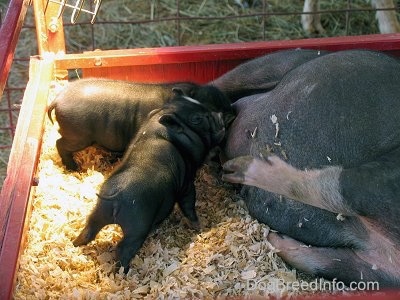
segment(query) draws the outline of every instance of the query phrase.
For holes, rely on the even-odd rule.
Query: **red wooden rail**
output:
[[[343,37],[261,42],[257,42],[211,45],[152,48],[98,51],[91,51],[80,54],[69,54],[56,58],[56,69],[61,71],[67,69],[82,69],[84,77],[103,77],[141,82],[184,81],[192,81],[200,83],[205,83],[219,76],[244,61],[256,57],[272,52],[292,48],[307,48],[336,51],[340,50],[360,48],[382,51],[395,55],[400,56],[400,34],[388,34],[384,35],[349,36]]]
[[[380,51],[391,52],[389,53],[400,55],[400,33],[394,34],[380,34],[357,36],[349,36],[329,38],[316,38],[293,40],[280,40],[264,42],[255,42],[190,46],[148,48],[130,49],[110,50],[100,51],[102,50],[89,51],[79,54],[69,54],[57,58],[56,62],[57,68],[63,69],[86,68],[99,68],[119,66],[159,65],[217,61],[241,61],[263,55],[271,52],[293,48],[303,48],[334,51],[350,49],[358,49],[362,48]]]
[[[18,39],[23,23],[28,6],[29,0],[10,0],[6,14],[4,19],[0,28],[0,95],[2,94],[14,56],[14,53]]]
[[[30,65],[30,79],[26,88],[25,94],[19,117],[14,140],[7,169],[7,176],[2,189],[0,199],[0,300],[11,298],[15,276],[17,269],[21,246],[23,247],[24,232],[29,221],[29,216],[31,208],[29,202],[33,177],[36,170],[38,158],[41,147],[41,141],[45,114],[49,89],[52,78],[52,62],[44,61],[37,58],[32,58]]]

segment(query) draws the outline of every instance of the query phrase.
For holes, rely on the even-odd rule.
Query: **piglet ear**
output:
[[[172,90],[173,91],[175,95],[180,96],[185,96],[185,94],[183,90],[181,88],[177,87],[173,87]]]
[[[192,130],[174,114],[163,114],[159,119],[159,123],[165,126],[167,131],[166,137],[173,145],[179,149],[182,155],[189,155],[195,162],[199,163],[202,161],[205,151],[203,142],[199,135],[194,131]]]
[[[177,96],[183,96],[194,97],[197,89],[197,87],[192,85],[178,84],[178,85],[173,87],[172,89],[173,93]]]
[[[183,131],[183,128],[179,119],[173,114],[163,114],[159,119],[159,123],[165,126],[169,129],[171,129],[179,133]]]
[[[225,113],[223,117],[224,123],[226,128],[228,128],[235,119],[236,117],[233,113],[227,112],[229,113]]]
[[[151,111],[150,112],[148,115],[148,118],[151,118],[152,117],[157,113],[163,109],[159,108],[156,108],[158,109],[154,109]]]

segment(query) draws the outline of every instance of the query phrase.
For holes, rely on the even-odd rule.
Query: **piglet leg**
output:
[[[113,212],[114,214],[114,206],[112,201],[106,200],[107,201],[101,200],[93,210],[88,218],[86,225],[77,238],[72,242],[75,247],[88,244],[90,241],[94,240],[98,232],[106,225],[114,223]]]
[[[141,236],[143,237],[138,237],[137,235],[133,236],[126,235],[118,244],[117,246],[116,255],[118,259],[117,268],[122,266],[123,268],[124,266],[124,274],[128,273],[129,269],[129,264],[131,260],[136,254],[139,250],[143,244],[147,236],[147,235]]]
[[[94,240],[97,234],[105,225],[110,224],[108,223],[106,224],[102,222],[92,221],[89,219],[88,223],[81,232],[77,238],[73,241],[73,245],[76,247],[80,246],[85,245]]]
[[[124,267],[124,273],[129,272],[129,264],[131,260],[137,253],[152,230],[161,220],[166,219],[163,214],[157,218],[157,209],[154,210],[154,206],[151,205],[151,202],[139,201],[130,202],[122,201],[121,205],[115,214],[115,223],[119,224],[123,233],[123,239],[118,243],[116,251],[117,264],[116,267]]]
[[[63,163],[67,168],[69,170],[75,171],[78,170],[78,166],[74,160],[73,157],[73,152],[68,150],[68,147],[66,142],[64,138],[61,138],[56,141],[56,147],[61,158]]]
[[[200,225],[197,214],[195,209],[195,205],[196,195],[194,183],[191,183],[189,187],[188,186],[188,190],[187,194],[182,197],[178,200],[178,204],[183,214],[187,219],[191,228],[197,231],[200,231]]]
[[[83,138],[78,138],[78,140],[74,139],[68,139],[64,137],[62,137],[56,141],[56,147],[58,151],[63,163],[69,171],[70,170],[75,171],[79,168],[73,158],[73,153],[80,150],[84,149],[92,144],[91,142],[92,141],[88,142]]]

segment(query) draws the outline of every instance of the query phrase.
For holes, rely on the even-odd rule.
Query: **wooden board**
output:
[[[0,198],[0,284],[0,299],[8,299],[11,295],[16,273],[20,250],[23,245],[23,232],[27,222],[29,222],[29,214],[30,208],[28,204],[29,200],[31,187],[33,184],[33,178],[36,167],[40,149],[44,118],[46,109],[49,88],[52,77],[53,61],[45,61],[38,58],[32,58],[30,62],[30,77],[23,100],[7,170],[7,176],[4,183]]]
[[[383,35],[371,35],[347,37],[322,38],[280,41],[257,42],[193,46],[114,50],[103,51],[99,50],[87,52],[80,54],[72,54],[66,55],[56,60],[56,69],[61,71],[67,69],[81,69],[85,77],[103,77],[141,82],[192,81],[199,83],[205,83],[221,75],[246,60],[279,50],[302,48],[336,51],[340,50],[360,48],[383,51],[393,55],[400,56],[400,34],[387,34]]]
[[[13,59],[16,46],[22,26],[28,6],[29,0],[11,0],[9,2],[7,11],[4,20],[2,20],[4,26],[0,26],[0,35],[1,39],[0,52],[0,95],[2,94],[4,87],[6,83]]]

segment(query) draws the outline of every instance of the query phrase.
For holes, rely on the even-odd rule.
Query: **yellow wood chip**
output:
[[[221,181],[219,165],[212,163],[199,169],[195,182],[197,198],[196,207],[200,220],[203,225],[202,231],[198,233],[188,228],[178,210],[174,210],[171,216],[149,235],[139,252],[132,260],[128,274],[124,274],[122,268],[114,274],[115,256],[115,247],[122,237],[121,229],[116,225],[107,226],[101,230],[94,241],[83,247],[74,247],[72,242],[82,229],[90,212],[96,204],[98,190],[115,166],[110,160],[109,154],[103,150],[91,147],[76,154],[77,161],[85,168],[80,172],[67,172],[63,165],[55,147],[56,140],[60,137],[57,131],[57,122],[54,126],[47,120],[38,170],[39,185],[34,189],[32,215],[30,219],[26,246],[21,255],[14,298],[19,299],[131,299],[140,298],[155,299],[161,295],[165,298],[216,298],[221,296],[276,295],[272,290],[248,290],[249,281],[261,282],[273,277],[285,283],[302,278],[285,265],[271,248],[266,238],[269,231],[268,227],[255,221],[247,212],[243,201],[234,188]],[[299,291],[287,290],[290,295],[299,295]]]

